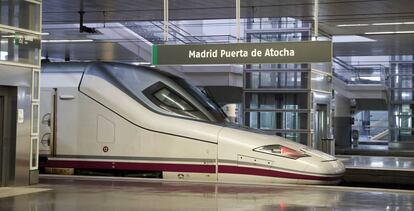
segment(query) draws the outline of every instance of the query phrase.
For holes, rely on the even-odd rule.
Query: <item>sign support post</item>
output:
[[[240,41],[240,0],[236,0],[236,35],[237,43],[241,42]]]
[[[318,27],[319,11],[319,0],[314,0],[314,36],[316,41],[318,38],[319,30],[318,32],[319,25]]]
[[[164,15],[163,28],[164,32],[163,30],[163,35],[164,43],[168,43],[168,39],[169,27],[168,28],[169,22],[169,7],[168,0],[164,0],[164,11],[163,9]]]

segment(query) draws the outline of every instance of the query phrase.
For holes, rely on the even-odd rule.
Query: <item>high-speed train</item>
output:
[[[47,63],[42,65],[41,112],[41,152],[49,157],[43,166],[50,168],[62,168],[106,170],[125,170],[141,172],[158,172],[163,179],[196,180],[273,183],[326,184],[334,184],[339,182],[345,170],[344,165],[334,157],[300,144],[281,138],[231,124],[219,106],[199,89],[180,77],[150,67],[106,62],[91,62],[79,63],[70,62],[66,63]]]

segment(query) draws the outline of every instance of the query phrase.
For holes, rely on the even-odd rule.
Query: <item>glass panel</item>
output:
[[[32,100],[37,101],[39,100],[39,93],[40,91],[39,86],[40,88],[39,83],[40,83],[39,76],[40,73],[39,70],[35,69],[33,70],[32,81]]]
[[[374,137],[379,134],[384,132],[384,131],[388,130],[389,125],[388,116],[388,111],[361,111],[353,115],[354,120],[354,124],[352,125],[352,129],[358,131],[359,133],[359,141],[370,141],[372,137]],[[380,140],[388,140],[388,135],[384,134],[383,136],[379,136]]]
[[[330,63],[312,63],[311,66],[311,68],[319,71],[328,73],[332,73],[332,67],[331,69],[332,64]]]
[[[273,88],[306,89],[307,85],[308,72],[302,72],[292,71],[286,72],[266,71],[261,72],[246,72],[246,88],[258,89],[261,88]]]
[[[330,76],[314,73],[312,73],[311,83],[311,88],[315,90],[330,91],[331,89],[331,85],[332,85]]]
[[[311,25],[309,21],[303,21],[292,18],[286,17],[281,17],[277,18],[250,18],[248,23],[247,25],[247,29],[252,29],[256,30],[265,29],[270,29],[289,28],[306,28],[304,27],[310,28]]]
[[[249,109],[307,109],[308,105],[307,104],[307,93],[246,93],[246,108]]]
[[[30,169],[33,170],[38,169],[38,163],[39,153],[38,155],[39,149],[39,141],[37,137],[32,137],[31,140],[31,149]]]
[[[161,88],[161,89],[151,94],[154,98],[155,99],[150,98],[151,101],[158,106],[163,109],[177,114],[193,118],[198,119],[209,121],[209,120],[201,111],[197,110],[194,106],[189,103],[183,98],[177,94],[170,90],[166,88]]]
[[[308,103],[309,90],[310,64],[249,64],[245,66],[244,82],[245,82],[244,106],[245,110],[246,126],[253,126],[263,130],[267,133],[272,134],[282,135],[295,141],[307,143],[307,132],[303,130],[307,128],[308,117],[308,111],[297,110],[300,109],[310,109]],[[245,32],[246,36],[246,42],[255,42],[260,43],[280,41],[295,41],[310,40],[311,34],[311,24],[294,18],[284,17],[279,18],[251,18],[247,20]]]
[[[413,93],[412,89],[394,89],[391,93],[392,100],[397,101],[412,101],[413,99]]]
[[[307,145],[307,133],[291,132],[287,132],[279,133],[279,132],[275,134],[278,136],[280,136],[285,138],[302,144]]]
[[[0,24],[21,28],[29,30],[36,31],[40,32],[40,4],[37,4],[26,1],[18,0],[19,1],[13,0],[1,0],[0,3]]]
[[[274,70],[287,70],[304,69],[308,69],[310,65],[306,64],[248,64],[250,65],[246,65],[246,69],[251,70],[267,70],[265,71]]]
[[[307,121],[308,115],[307,113],[293,112],[246,112],[250,119],[248,123],[247,121],[249,127],[256,128],[264,130],[278,130],[282,129],[287,130],[296,130],[307,129]]]
[[[40,36],[21,33],[16,32],[16,33],[8,31],[3,31],[2,32],[0,28],[0,61],[16,62],[19,63],[34,65],[38,66],[39,64],[40,55],[39,55],[41,44],[40,40]]]
[[[260,129],[275,129],[276,127],[276,113],[274,112],[259,112],[260,118]]]
[[[37,135],[39,132],[39,104],[37,103],[33,103],[32,106],[32,135]]]
[[[414,67],[413,56],[394,56],[390,59],[395,62],[391,63],[389,84],[391,89],[391,105],[390,112],[391,116],[389,116],[390,134],[390,141],[404,142],[405,141],[412,141],[414,138],[414,133],[413,124],[414,120],[413,116],[414,106],[413,104],[414,98],[413,86],[414,82]]]
[[[330,103],[332,94],[330,93],[324,93],[316,91],[315,91],[312,93],[314,106],[316,106],[316,104],[328,104]]]
[[[185,111],[194,111],[195,109],[194,107],[189,104],[183,99],[176,95],[170,91],[164,88],[156,92],[154,95],[158,100],[166,106],[171,107],[175,109],[179,109]]]
[[[397,75],[399,76],[393,75],[395,76],[391,76],[391,81],[393,88],[409,88],[413,87],[414,75]]]
[[[258,112],[253,112],[249,113],[250,120],[249,118],[246,118],[247,121],[249,121],[249,124],[246,124],[250,126],[249,127],[257,129],[258,127]]]

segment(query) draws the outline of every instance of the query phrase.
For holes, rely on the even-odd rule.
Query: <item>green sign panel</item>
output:
[[[281,63],[320,63],[332,61],[332,41],[304,41],[302,42],[285,42],[263,43],[245,43],[223,44],[211,44],[189,45],[153,45],[153,54],[152,63],[155,65],[172,65],[195,64],[228,64]]]

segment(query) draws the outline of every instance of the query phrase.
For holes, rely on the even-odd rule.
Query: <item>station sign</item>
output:
[[[153,45],[153,51],[152,64],[157,65],[166,65],[207,64],[248,64],[283,63],[317,63],[332,62],[332,41],[302,41],[300,42],[280,42],[258,43],[242,43],[220,44],[208,44],[186,45]]]

